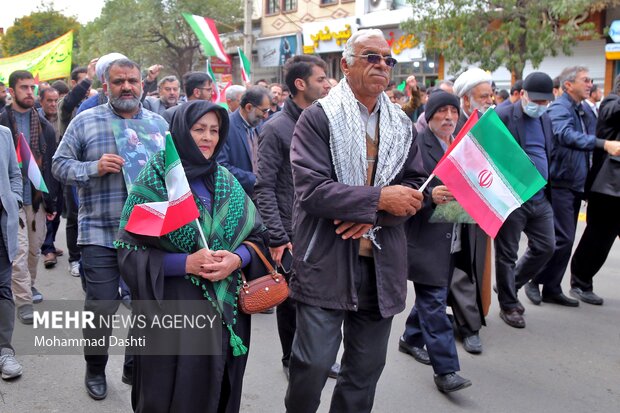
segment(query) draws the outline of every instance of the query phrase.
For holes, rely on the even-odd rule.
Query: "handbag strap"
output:
[[[244,244],[251,247],[259,257],[262,261],[268,272],[272,274],[276,273],[275,269],[274,268],[264,255],[258,246],[254,243],[246,240],[247,241],[243,241],[243,245]]]

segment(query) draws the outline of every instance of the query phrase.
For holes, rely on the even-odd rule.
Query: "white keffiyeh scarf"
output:
[[[319,100],[322,107],[329,121],[330,135],[330,148],[334,167],[338,181],[347,185],[362,186],[367,183],[367,162],[366,127],[363,123],[357,101],[345,78],[335,87],[330,91],[328,96]],[[377,103],[379,107],[379,148],[375,176],[374,186],[381,187],[388,186],[402,168],[407,158],[412,141],[412,125],[410,120],[404,112],[390,101],[386,94],[382,93],[379,97]]]

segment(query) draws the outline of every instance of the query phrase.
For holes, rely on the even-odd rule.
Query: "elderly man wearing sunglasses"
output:
[[[344,352],[341,371],[332,397],[330,411],[363,413],[372,411],[376,386],[384,366],[392,317],[405,308],[407,263],[406,240],[403,222],[421,208],[423,196],[417,189],[426,179],[411,122],[402,110],[391,102],[385,93],[395,61],[390,54],[390,48],[380,30],[360,30],[347,40],[340,65],[345,76],[326,96],[304,110],[296,124],[290,154],[295,194],[293,209],[293,231],[295,238],[293,273],[290,283],[291,296],[297,303],[297,325],[289,363],[290,381],[285,401],[287,412],[315,412],[319,406],[321,393],[344,334]]]

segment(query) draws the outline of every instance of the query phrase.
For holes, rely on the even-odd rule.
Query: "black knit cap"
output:
[[[456,96],[443,90],[439,90],[432,93],[429,97],[427,102],[425,106],[425,118],[428,123],[437,110],[444,106],[450,105],[456,108],[457,112],[460,111],[460,107],[459,100]]]

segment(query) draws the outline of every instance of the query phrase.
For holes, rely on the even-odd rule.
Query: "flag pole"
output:
[[[430,182],[435,176],[434,174],[431,174],[428,178],[419,189],[420,192],[423,192]]]
[[[205,236],[198,218],[196,218],[195,221],[197,225],[204,247],[205,248],[208,250],[209,250],[208,244],[206,240]]]

